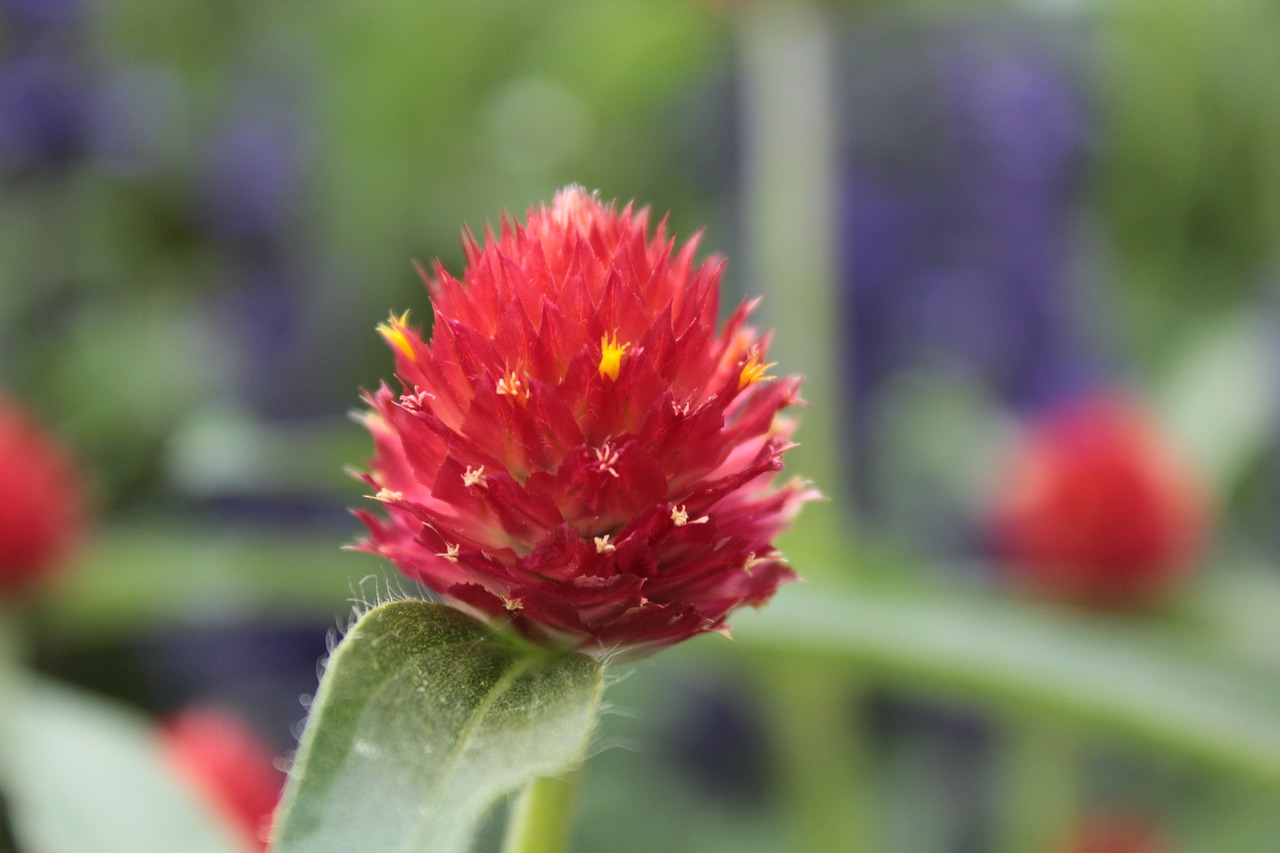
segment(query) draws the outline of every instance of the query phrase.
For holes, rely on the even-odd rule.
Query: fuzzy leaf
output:
[[[467,850],[478,823],[497,801],[535,778],[565,772],[580,764],[595,724],[602,688],[601,665],[586,655],[552,657],[508,644],[475,619],[447,606],[420,601],[397,601],[371,609],[354,625],[330,658],[308,720],[277,825],[276,853],[365,850],[444,853]]]

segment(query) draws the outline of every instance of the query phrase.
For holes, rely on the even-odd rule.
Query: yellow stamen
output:
[[[464,487],[472,487],[484,483],[484,466],[474,469],[469,465],[462,476]]]
[[[608,332],[601,338],[601,347],[602,353],[599,365],[599,373],[601,377],[608,377],[611,381],[616,380],[619,374],[622,356],[631,346],[630,342],[619,344],[616,332]]]
[[[523,609],[524,605],[523,600],[517,597],[518,598],[503,598],[503,606],[509,611],[514,611]]]
[[[609,534],[604,536],[594,537],[594,541],[597,553],[604,553],[614,551],[616,550],[616,546],[609,542],[610,538]]]
[[[387,322],[378,324],[377,330],[387,342],[398,348],[409,360],[416,360],[416,355],[406,333],[407,324],[409,319],[409,311],[407,310],[400,315],[391,314]]]
[[[770,380],[777,377],[766,375],[767,370],[777,365],[774,363],[761,364],[759,347],[752,347],[749,353],[749,357],[741,371],[739,381],[739,391],[750,385],[763,380]]]
[[[437,552],[436,556],[441,557],[449,561],[454,563],[458,562],[458,557],[460,550],[460,545],[456,544],[450,544],[446,543],[447,552]]]
[[[763,379],[775,379],[778,377],[767,377],[764,372],[778,363],[774,360],[766,364],[760,364],[760,347],[751,347],[746,364],[742,365],[742,372],[737,379],[737,390],[751,386]]]

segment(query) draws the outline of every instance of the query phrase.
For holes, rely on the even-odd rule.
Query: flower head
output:
[[[82,528],[84,500],[82,482],[65,451],[24,412],[0,398],[0,599],[22,594],[61,565]]]
[[[384,386],[367,398],[376,454],[367,478],[386,514],[360,513],[372,534],[362,547],[390,559],[400,570],[445,597],[551,647],[636,653],[654,650],[706,631],[725,631],[725,617],[738,606],[763,604],[793,573],[770,542],[814,493],[799,482],[773,483],[792,430],[778,411],[799,402],[799,379],[767,376],[766,340],[744,324],[754,303],[743,303],[717,333],[720,261],[694,262],[696,239],[676,250],[660,223],[650,238],[647,210],[615,209],[577,186],[559,192],[551,207],[530,210],[525,225],[503,221],[500,235],[463,239],[469,266],[460,282],[438,264],[427,280],[435,320],[427,341],[400,315],[381,327],[394,352],[400,393]]]
[[[1190,569],[1206,528],[1205,500],[1198,483],[1146,415],[1119,397],[1084,398],[1031,424],[1009,455],[993,511],[994,531],[1009,571],[1027,588],[1049,597],[1089,605],[1112,606],[1141,605],[1163,592]]]

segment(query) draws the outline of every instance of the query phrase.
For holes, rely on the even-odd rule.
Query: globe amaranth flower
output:
[[[1055,599],[1096,606],[1131,606],[1144,604],[1168,590],[1191,569],[1207,528],[1207,502],[1200,484],[1148,416],[1135,405],[1119,396],[1088,396],[1047,413],[1029,426],[1011,449],[1001,476],[992,514],[996,540],[1011,576],[1031,591]]]
[[[800,402],[798,377],[775,378],[766,357],[767,340],[745,324],[755,302],[742,303],[717,334],[720,260],[695,263],[696,238],[677,250],[660,223],[649,237],[648,211],[606,204],[577,186],[558,192],[551,207],[532,209],[524,225],[503,220],[499,236],[487,231],[483,246],[465,234],[467,268],[461,282],[437,264],[427,283],[435,318],[431,339],[425,341],[402,314],[379,328],[394,350],[401,393],[384,386],[367,398],[376,455],[366,476],[386,514],[359,513],[372,534],[363,546],[449,600],[550,647],[633,654],[649,652],[706,631],[726,631],[726,616],[741,605],[761,605],[795,575],[770,542],[814,493],[801,482],[773,483],[793,428],[778,412]]]
[[[0,398],[0,599],[18,596],[27,592],[63,564],[84,523],[84,485],[67,452],[21,408]]]

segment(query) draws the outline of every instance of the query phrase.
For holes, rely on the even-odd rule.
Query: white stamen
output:
[[[496,393],[500,395],[508,396],[516,400],[527,399],[528,395],[523,383],[513,370],[505,377],[498,380],[496,387]]]
[[[462,476],[464,487],[471,487],[484,484],[484,466],[480,466],[475,470],[469,465]]]
[[[458,562],[458,557],[460,550],[460,544],[450,544],[446,543],[447,548],[446,552],[437,552],[436,556],[446,559],[454,563]]]
[[[702,524],[709,521],[709,517],[705,515],[696,519],[690,519],[687,511],[684,505],[673,506],[671,515],[674,525],[678,527],[682,527],[688,524]]]
[[[607,440],[601,447],[595,450],[597,460],[595,468],[599,473],[607,473],[616,478],[620,476],[613,466],[617,464],[620,455],[618,451],[614,450]]]
[[[594,537],[594,541],[597,553],[602,553],[611,552],[616,550],[616,546],[610,543],[610,536],[608,535],[598,537]]]
[[[425,390],[414,393],[406,393],[401,395],[399,399],[400,406],[407,411],[413,412],[427,409],[429,401],[435,399],[435,395]]]

